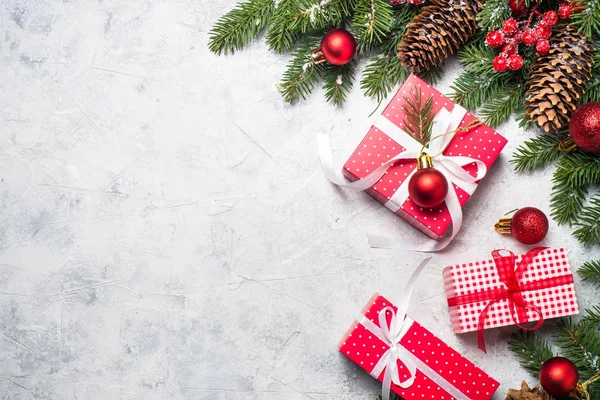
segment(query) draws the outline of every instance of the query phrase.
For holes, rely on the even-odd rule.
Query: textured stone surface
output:
[[[397,300],[407,277],[423,254],[369,249],[364,233],[377,229],[409,236],[421,235],[367,196],[336,189],[321,176],[314,138],[316,130],[330,128],[337,161],[341,163],[373,121],[368,116],[376,105],[356,88],[345,108],[325,104],[320,89],[307,102],[292,106],[283,103],[275,86],[288,58],[268,53],[262,41],[233,57],[215,57],[207,51],[207,33],[214,20],[234,4],[234,0],[130,0],[26,1],[6,0],[0,3],[0,398],[13,400],[32,399],[173,399],[373,399],[380,386],[337,352],[336,343],[369,297],[376,291]],[[417,319],[503,382],[501,392],[518,385],[525,376],[504,344],[512,327],[489,332],[489,355],[477,351],[474,334],[457,337],[452,333],[443,294],[441,270],[448,263],[486,257],[491,249],[506,246],[518,251],[524,248],[491,230],[496,219],[513,208],[529,205],[547,210],[551,184],[549,172],[517,177],[508,163],[511,151],[529,135],[510,122],[499,129],[512,141],[465,209],[466,223],[452,247],[435,257],[416,290],[411,310]],[[590,257],[564,230],[552,223],[546,245],[570,247],[574,267]],[[451,62],[438,87],[446,93],[458,67]],[[592,289],[577,281],[582,308],[593,300]]]

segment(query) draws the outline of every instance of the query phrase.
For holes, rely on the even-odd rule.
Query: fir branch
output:
[[[363,71],[361,83],[361,89],[365,90],[365,95],[371,97],[375,97],[377,101],[381,101],[386,98],[393,88],[405,80],[411,72],[408,69],[402,66],[398,59],[394,56],[373,57]]]
[[[298,0],[280,0],[276,8],[272,17],[270,26],[267,32],[266,41],[270,49],[278,53],[282,53],[291,49],[298,38],[299,34],[297,27],[299,22],[293,17],[301,12],[298,6]]]
[[[559,334],[557,343],[562,349],[561,354],[573,362],[577,367],[583,380],[587,379],[600,369],[600,332],[597,331],[594,326],[580,322],[575,325],[571,320],[567,319],[558,321]]]
[[[431,96],[423,102],[422,93],[421,89],[413,89],[410,94],[410,97],[404,97],[405,104],[401,105],[406,115],[404,122],[404,128],[411,136],[424,145],[428,142],[430,135],[434,117],[433,108],[433,96]]]
[[[533,376],[538,377],[541,366],[544,362],[553,356],[550,346],[545,340],[541,338],[531,331],[520,330],[512,334],[512,335],[508,342],[509,349],[516,355],[522,367],[532,374]]]
[[[559,224],[566,224],[570,225],[578,218],[583,206],[583,204],[588,193],[587,187],[572,187],[559,182],[554,179],[555,184],[553,188],[550,206],[552,218]]]
[[[396,55],[398,45],[402,38],[408,24],[415,15],[415,10],[411,7],[404,7],[397,12],[390,32],[387,37],[378,48],[381,52],[381,55],[371,59],[363,71],[361,83],[361,89],[365,90],[365,95],[371,97],[375,97],[379,102],[386,98],[393,88],[404,81],[410,73],[406,68],[402,66]]]
[[[351,16],[357,0],[297,0],[297,6],[301,11],[294,15],[295,24],[294,27],[301,33],[305,33],[310,30],[323,30],[333,26],[339,25],[346,18]]]
[[[488,125],[495,128],[503,122],[507,120],[514,111],[523,100],[525,95],[525,85],[510,83],[505,86],[490,100],[483,104],[483,105],[479,111],[479,117]]]
[[[232,53],[243,48],[248,43],[259,35],[268,24],[275,8],[275,4],[274,0],[249,0],[243,3],[238,3],[236,7],[221,17],[213,27],[209,33],[209,49],[218,55]]]
[[[292,60],[288,63],[287,68],[283,75],[282,79],[278,86],[282,93],[284,100],[291,103],[301,98],[306,99],[307,95],[311,93],[320,78],[320,70],[315,65],[311,58],[311,55],[315,47],[318,46],[319,39],[315,38],[310,38],[300,45],[293,54]]]
[[[592,261],[584,263],[578,270],[579,275],[583,278],[584,281],[589,281],[593,284],[598,288],[600,288],[600,260],[596,261]],[[598,314],[598,323],[600,323],[600,314]]]
[[[592,38],[594,36],[600,35],[600,3],[596,0],[583,0],[579,2],[583,4],[583,10],[580,12],[572,13],[571,18],[571,23],[576,26],[578,26],[581,33],[588,38]]]
[[[509,18],[512,13],[507,0],[487,0],[484,4],[482,10],[477,17],[479,28],[487,32],[500,28],[505,20]]]
[[[372,45],[381,43],[385,40],[391,29],[394,22],[394,15],[391,3],[387,0],[358,0],[354,13],[352,24],[354,32],[359,37],[359,48],[364,51],[370,49]]]
[[[575,187],[579,187],[595,183],[600,183],[600,160],[597,156],[580,152],[573,152],[567,156],[563,157],[557,165],[557,169],[555,173],[555,178],[563,184]]]
[[[509,161],[514,165],[516,172],[531,172],[537,169],[543,168],[560,157],[562,153],[558,148],[560,141],[559,137],[552,135],[540,135],[525,142],[517,148],[513,155],[513,159]]]
[[[572,233],[580,242],[586,246],[595,245],[600,245],[600,191],[595,194],[595,196],[590,200],[589,204],[582,208],[574,225],[579,228]]]
[[[323,67],[321,75],[323,76],[326,100],[331,101],[336,105],[340,105],[344,102],[354,83],[355,77],[354,61],[342,66],[327,65]]]
[[[426,82],[432,85],[436,84],[441,78],[443,73],[441,66],[433,66],[417,75]]]
[[[600,101],[600,67],[597,66],[592,69],[592,75],[587,88],[583,95],[580,103],[583,104],[594,101]]]
[[[581,321],[580,321],[582,325],[590,326],[592,327],[596,327],[600,326],[600,305],[596,305],[591,308],[592,309],[587,309],[585,314]],[[599,272],[600,270],[600,264],[599,266]]]

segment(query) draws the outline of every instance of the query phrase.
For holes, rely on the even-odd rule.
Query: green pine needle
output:
[[[550,206],[552,218],[560,225],[566,224],[571,225],[578,218],[583,207],[583,204],[588,193],[587,187],[572,187],[554,179],[555,186],[553,188]]]
[[[563,157],[557,165],[557,169],[555,174],[555,178],[564,184],[574,187],[579,187],[600,182],[600,159],[595,155],[578,152],[572,152],[567,157]]]
[[[321,77],[320,69],[315,65],[311,58],[311,55],[315,47],[318,46],[319,38],[308,39],[297,48],[293,55],[292,59],[289,63],[281,81],[278,86],[281,91],[284,100],[291,103],[300,99],[305,99],[310,94]]]
[[[598,288],[600,288],[600,260],[596,261],[592,261],[584,263],[578,270],[579,275],[583,278],[584,281],[588,281],[595,285]],[[600,314],[597,316],[599,317],[598,321],[600,324]]]
[[[532,374],[533,376],[538,377],[541,366],[544,362],[553,356],[550,346],[545,340],[541,338],[531,331],[520,330],[512,334],[512,335],[508,342],[509,349],[515,353],[522,367]]]
[[[585,326],[596,327],[600,326],[600,305],[596,305],[586,310],[584,317],[581,320],[581,324]],[[600,270],[600,264],[599,265],[599,272]],[[595,262],[600,263],[600,261]]]
[[[293,18],[301,12],[298,6],[298,0],[280,0],[274,12],[270,26],[267,32],[266,41],[270,49],[278,53],[282,53],[291,49],[298,39],[299,35],[297,19]]]
[[[516,172],[531,172],[537,169],[543,168],[560,157],[562,153],[558,148],[560,138],[552,135],[540,135],[527,141],[517,148],[510,162],[514,165]]]
[[[600,369],[600,333],[594,326],[580,322],[576,324],[568,319],[558,321],[559,334],[557,343],[561,348],[562,355],[571,360],[577,367],[583,380],[587,379]]]
[[[574,225],[577,229],[572,233],[580,242],[586,246],[596,245],[600,245],[600,191],[590,200],[589,204],[582,208]]]
[[[354,32],[359,37],[359,47],[363,50],[367,50],[371,48],[373,44],[380,44],[386,39],[394,23],[394,13],[391,4],[388,0],[358,0],[354,13],[352,24]]]
[[[482,10],[477,16],[479,28],[487,32],[500,28],[505,20],[509,18],[512,13],[507,0],[487,0],[484,4]]]
[[[483,104],[478,114],[481,119],[488,125],[495,128],[509,118],[516,107],[523,101],[525,94],[525,85],[510,83],[505,86],[490,100]]]
[[[309,31],[323,31],[331,27],[338,26],[347,18],[351,16],[356,4],[356,0],[296,0],[297,6],[301,11],[293,16],[295,29],[303,34]]]
[[[596,36],[600,35],[600,3],[596,0],[581,0],[580,3],[583,3],[583,11],[576,13],[572,13],[571,18],[571,23],[574,25],[579,27],[579,31],[588,38],[590,38],[594,35]]]
[[[424,101],[423,100],[423,92],[419,89],[415,89],[411,91],[410,96],[405,96],[402,108],[406,114],[403,124],[408,133],[418,141],[424,145],[429,141],[432,126],[434,118],[433,107],[433,97],[431,96]]]
[[[393,89],[407,78],[410,72],[407,68],[403,67],[395,55],[390,56],[374,57],[367,65],[363,71],[361,83],[361,87],[365,92],[365,96],[373,97],[379,102],[383,101]]]
[[[353,85],[355,78],[355,70],[354,68],[355,64],[354,61],[342,66],[326,65],[321,73],[323,77],[326,100],[331,101],[336,105],[341,105],[345,100]]]
[[[249,0],[239,4],[233,9],[220,18],[209,33],[209,49],[218,55],[232,53],[241,49],[260,34],[267,25],[275,9],[275,4],[274,0]]]

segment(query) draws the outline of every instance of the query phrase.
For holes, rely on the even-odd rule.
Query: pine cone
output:
[[[526,118],[530,121],[535,122],[546,132],[556,132],[567,126],[572,112],[576,109],[578,103],[586,89],[591,76],[593,43],[588,40],[573,27],[568,25],[556,26],[550,39],[550,49],[547,54],[538,56],[531,69],[525,103]]]
[[[511,389],[508,392],[505,400],[554,400],[553,397],[548,394],[541,388],[539,384],[532,389],[528,385],[524,380],[522,383],[521,390]]]
[[[415,73],[420,73],[428,70],[433,67],[441,64],[473,36],[477,29],[476,17],[481,8],[481,4],[476,0],[455,1],[451,0],[432,0],[430,5],[423,7],[420,12],[407,27],[406,31],[398,47],[398,56],[403,65]]]

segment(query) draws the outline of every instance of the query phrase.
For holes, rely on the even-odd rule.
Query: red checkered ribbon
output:
[[[550,278],[546,278],[526,283],[520,283],[523,275],[536,256],[547,247],[536,247],[525,254],[517,264],[517,257],[511,251],[505,250],[509,254],[505,256],[499,254],[504,250],[494,250],[492,254],[500,280],[506,286],[469,293],[448,299],[448,305],[451,307],[478,302],[490,301],[480,314],[478,322],[478,347],[486,353],[484,330],[488,312],[492,305],[503,300],[508,300],[511,318],[518,327],[525,330],[535,330],[541,327],[544,319],[542,310],[535,304],[524,299],[522,293],[526,291],[538,290],[573,283],[573,274],[562,275]],[[531,327],[522,326],[529,321],[527,314],[528,310],[535,312],[539,317],[535,326]]]

